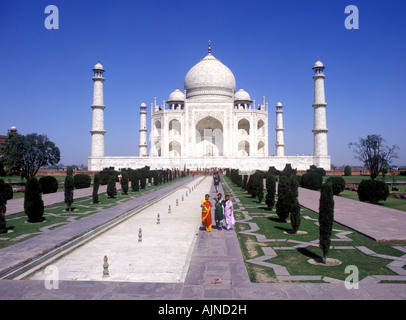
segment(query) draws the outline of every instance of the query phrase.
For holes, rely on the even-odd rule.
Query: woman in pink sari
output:
[[[226,229],[228,232],[235,223],[235,219],[233,213],[233,204],[231,200],[229,200],[229,196],[227,194],[225,197],[224,212],[224,216],[226,224]]]

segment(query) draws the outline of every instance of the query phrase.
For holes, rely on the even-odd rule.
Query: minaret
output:
[[[91,135],[91,157],[105,157],[105,147],[104,136],[106,132],[104,129],[104,110],[105,108],[103,94],[103,83],[105,79],[102,75],[105,71],[99,60],[93,69],[94,73],[94,77],[91,79],[94,81],[93,102],[91,106],[93,110],[92,113],[92,130],[90,131]]]
[[[278,102],[276,105],[276,145],[275,143],[276,149],[276,156],[280,156],[283,157],[284,155],[284,138],[283,117],[283,112],[282,108],[283,106],[281,102]]]
[[[142,157],[146,157],[147,155],[147,110],[146,112],[147,107],[145,103],[143,102],[140,106],[140,118],[139,139],[139,156]]]
[[[313,156],[328,156],[327,143],[327,134],[328,130],[326,124],[326,108],[327,104],[325,101],[325,96],[324,81],[325,77],[324,72],[324,67],[322,63],[318,60],[313,67],[314,73],[313,77],[314,81],[314,101],[313,105],[314,111],[314,123],[312,131],[314,135],[314,149]]]

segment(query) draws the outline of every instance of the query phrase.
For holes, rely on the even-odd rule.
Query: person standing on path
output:
[[[215,203],[215,215],[216,227],[218,230],[222,230],[223,212],[224,203],[224,199],[222,199],[222,195],[223,194],[219,193],[213,198],[216,202]]]
[[[212,204],[210,200],[209,199],[209,194],[206,194],[204,199],[201,204],[202,212],[202,224],[205,228],[207,232],[210,232],[211,230],[212,225],[211,210]]]
[[[219,181],[219,177],[217,171],[216,173],[214,173],[213,177],[215,190],[216,194],[218,191]]]
[[[231,200],[229,200],[229,196],[227,194],[225,197],[224,210],[224,214],[225,218],[226,226],[228,232],[235,223],[235,219],[233,213],[233,204]]]

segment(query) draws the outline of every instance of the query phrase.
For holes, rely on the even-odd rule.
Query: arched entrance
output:
[[[223,156],[223,127],[220,121],[210,116],[208,116],[200,120],[196,125],[195,132],[196,130],[196,135],[195,156]]]

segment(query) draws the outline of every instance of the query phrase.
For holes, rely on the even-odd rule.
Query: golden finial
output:
[[[211,42],[209,39],[209,41],[208,44],[209,42],[208,49],[208,53],[211,54]]]

